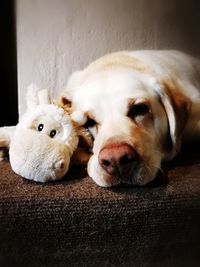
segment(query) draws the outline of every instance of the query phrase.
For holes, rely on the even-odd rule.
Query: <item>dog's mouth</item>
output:
[[[113,186],[121,184],[132,185],[138,185],[142,184],[142,181],[144,177],[141,175],[140,174],[142,171],[142,165],[139,161],[136,165],[136,163],[134,163],[130,166],[128,166],[122,170],[118,170],[114,173],[111,175],[104,171],[102,172],[104,173],[103,178],[107,186]]]
[[[110,175],[106,172],[102,170],[101,182],[99,184],[99,180],[96,175],[92,177],[96,183],[100,185],[101,186],[108,187],[122,185],[138,186],[142,186],[145,185],[153,180],[156,176],[158,172],[158,168],[154,169],[146,168],[144,163],[139,161],[137,165],[132,164],[134,165],[126,171],[125,171],[118,173],[117,173]],[[100,169],[102,169],[101,166]]]
[[[113,169],[112,171],[113,167],[110,167],[110,174],[106,171],[104,169],[104,177],[105,181],[109,184],[125,184],[134,185],[138,184],[137,174],[138,174],[141,167],[139,162],[132,162],[129,164],[128,162],[127,164],[125,163],[122,168],[118,167],[114,167],[114,171]]]

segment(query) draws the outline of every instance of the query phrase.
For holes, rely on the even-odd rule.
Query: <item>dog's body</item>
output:
[[[118,52],[103,57],[92,63],[84,70],[73,74],[62,97],[64,104],[66,98],[71,100],[73,109],[84,111],[88,118],[93,120],[89,128],[94,137],[93,153],[88,164],[88,173],[99,186],[110,186],[123,183],[143,185],[153,180],[157,173],[163,160],[173,159],[180,147],[182,140],[187,139],[200,138],[200,61],[178,51],[136,51],[134,52]]]

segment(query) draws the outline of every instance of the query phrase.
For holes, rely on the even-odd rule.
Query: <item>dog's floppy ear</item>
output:
[[[65,96],[61,96],[60,101],[60,105],[62,105],[64,107],[69,107],[67,108],[71,107],[71,101],[66,98]]]
[[[72,105],[72,104],[70,100],[68,100],[68,97],[67,99],[64,95],[62,96],[61,96],[58,102],[58,105],[62,107],[67,113],[71,114],[72,112],[72,107],[71,109]]]
[[[175,83],[171,81],[162,81],[156,90],[160,98],[162,104],[166,112],[168,119],[170,136],[171,138],[173,149],[172,157],[175,156],[179,149],[180,149],[181,141],[182,134],[187,122],[189,115],[191,107],[191,101],[184,95],[183,94]]]

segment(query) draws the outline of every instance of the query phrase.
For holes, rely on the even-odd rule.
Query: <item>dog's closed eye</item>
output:
[[[94,127],[97,123],[94,119],[88,118],[88,119],[84,126],[85,127],[87,128]]]
[[[150,109],[148,104],[146,103],[138,103],[131,105],[128,111],[128,112],[127,116],[133,119],[138,116],[144,116],[150,112]]]
[[[84,127],[87,128],[90,133],[93,137],[94,139],[97,133],[98,128],[98,124],[94,119],[88,118],[87,122],[85,123]]]

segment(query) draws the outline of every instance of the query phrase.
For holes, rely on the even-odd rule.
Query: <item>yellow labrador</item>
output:
[[[95,61],[84,70],[73,74],[62,96],[62,104],[68,103],[68,98],[72,103],[73,109],[84,111],[88,118],[87,126],[94,138],[93,153],[88,163],[88,173],[98,185],[106,187],[122,183],[144,185],[154,179],[161,165],[161,161],[172,159],[179,151],[182,140],[200,138],[200,61],[183,53],[176,51],[152,51],[119,52],[107,55]]]

